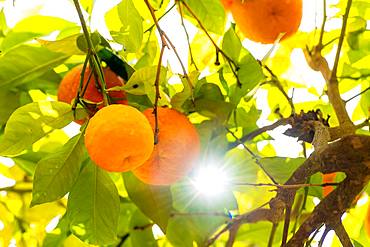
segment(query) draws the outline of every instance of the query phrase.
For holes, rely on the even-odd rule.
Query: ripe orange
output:
[[[323,183],[333,183],[335,181],[336,173],[332,173],[328,174],[323,174]],[[333,186],[326,186],[324,187],[323,188],[323,196],[325,197],[329,194],[334,190]]]
[[[154,147],[152,155],[144,164],[133,171],[134,174],[142,181],[148,184],[157,185],[169,185],[183,178],[192,168],[196,163],[200,153],[200,140],[196,129],[185,115],[173,109],[167,108],[158,108],[158,115],[159,129],[158,142]],[[155,118],[153,113],[153,109],[148,109],[144,112],[154,131],[155,123]]]
[[[154,142],[154,138],[152,129],[146,117],[139,111],[135,108],[127,105],[110,105],[99,110],[90,120],[87,126],[85,134],[85,145],[89,154],[91,159],[99,166],[108,171],[121,172],[131,170],[143,164],[150,156],[153,150]]]
[[[68,72],[60,83],[57,96],[59,101],[65,102],[70,104],[76,96],[80,81],[83,65],[78,65]],[[98,89],[96,84],[94,75],[92,75],[83,98],[90,102],[97,104],[102,103],[103,97],[100,88]],[[103,73],[107,88],[124,85],[124,81],[117,75],[107,67],[103,69]],[[127,104],[125,93],[121,91],[113,91],[108,94],[111,98],[113,103],[123,104]],[[83,85],[85,86],[88,80],[89,76],[91,72],[91,68],[87,67],[84,74],[84,78]],[[93,113],[100,108],[102,108],[101,104],[98,108],[94,109],[90,109]],[[80,123],[82,121],[76,121]],[[100,81],[99,84],[101,86]]]
[[[285,34],[282,39],[284,39],[296,33],[300,24],[302,16],[302,0],[221,0],[226,10],[230,10],[237,25],[246,38],[257,42],[266,43],[274,43],[281,33]]]

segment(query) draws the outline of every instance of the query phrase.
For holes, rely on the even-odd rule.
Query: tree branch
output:
[[[317,44],[311,52],[308,48],[304,51],[308,65],[315,71],[320,71],[326,81],[327,87],[327,92],[329,100],[333,107],[337,118],[339,123],[341,136],[353,134],[355,130],[352,122],[347,112],[345,106],[345,102],[341,98],[339,91],[338,84],[337,71],[340,55],[341,50],[345,34],[346,27],[350,9],[351,8],[352,0],[348,0],[346,9],[345,13],[343,17],[343,22],[341,30],[341,34],[338,43],[338,47],[335,58],[334,65],[332,70],[330,70],[327,60],[323,57],[321,53],[323,46],[320,40],[318,46]],[[320,39],[322,43],[322,36],[325,30],[321,29]],[[322,29],[325,26],[326,16],[323,21]]]
[[[323,199],[301,225],[299,228],[287,242],[285,246],[290,247],[303,246],[313,232],[314,232],[324,224],[329,225],[333,225],[333,219],[340,219],[343,214],[350,208],[357,195],[360,193],[370,180],[370,154],[368,151],[370,144],[370,136],[360,135],[348,135],[337,141],[329,144],[322,152],[313,152],[309,158],[295,171],[284,185],[304,184],[309,177],[319,172],[327,174],[335,172],[344,172],[346,175],[346,179],[339,183],[336,189]],[[297,188],[283,188],[278,188],[276,197],[270,200],[269,204],[270,208],[259,208],[251,212],[236,217],[222,230],[225,231],[233,224],[237,224],[252,223],[262,221],[269,221],[273,223],[277,223],[284,219],[284,211],[287,206],[292,205]]]

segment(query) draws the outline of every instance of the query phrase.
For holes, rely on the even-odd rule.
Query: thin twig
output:
[[[227,60],[228,63],[237,81],[237,85],[241,88],[242,84],[237,74],[237,71],[239,68],[238,64],[225,53],[217,44],[210,35],[207,30],[204,26],[200,20],[190,7],[185,1],[179,0],[175,0],[177,1],[185,6],[185,7],[191,15],[197,22],[199,26],[203,31],[216,49],[216,57],[218,53],[221,53],[225,60]]]
[[[339,76],[336,78],[341,79],[345,79],[358,80],[370,77],[370,74],[366,73],[367,74],[362,74],[359,76]]]
[[[190,58],[191,60],[191,64],[194,65],[195,69],[198,70],[199,70],[195,62],[193,54],[191,47],[189,35],[184,22],[184,18],[183,16],[181,4],[178,3],[178,6],[181,20],[181,24],[183,28],[186,35],[187,42],[189,51]]]
[[[306,241],[305,246],[306,247],[310,247],[312,242],[315,238],[318,233],[319,233],[321,228],[323,224],[319,226],[308,240]]]
[[[101,67],[100,60],[97,55],[93,46],[89,31],[88,31],[86,23],[84,19],[80,5],[78,1],[79,0],[73,0],[76,10],[78,14],[83,31],[87,44],[88,48],[88,52],[90,64],[94,72],[95,80],[98,86],[100,87],[99,82],[98,84],[99,80],[101,83],[102,93],[103,97],[104,105],[108,105],[110,104],[110,100],[106,91],[106,85],[103,72]]]
[[[366,89],[357,94],[346,100],[345,99],[345,103],[347,103],[352,100],[368,91],[370,88],[370,87],[367,87]]]
[[[288,102],[291,109],[291,114],[293,115],[295,112],[295,107],[293,103],[292,97],[289,97],[287,93],[284,89],[280,81],[276,75],[273,72],[267,65],[263,65],[264,68],[268,71],[272,78],[273,79],[269,82],[272,84],[277,87],[280,92],[281,92]]]
[[[166,40],[163,35],[164,33],[159,24],[154,12],[153,8],[148,1],[149,0],[144,0],[149,10],[154,22],[157,29],[160,35],[161,39],[161,47],[159,59],[157,67],[155,82],[154,82],[156,94],[155,92],[155,100],[153,108],[153,112],[155,117],[154,140],[154,144],[157,144],[159,140],[158,139],[159,130],[158,117],[158,102],[160,97],[159,84],[161,69],[162,61],[165,48],[168,47]]]
[[[284,227],[283,229],[282,242],[281,246],[285,246],[287,242],[288,236],[289,227],[290,223],[291,213],[292,205],[286,205],[285,214]]]
[[[333,182],[334,183],[311,184],[310,183],[304,184],[280,184],[262,183],[231,183],[232,185],[239,186],[245,186],[264,187],[273,187],[285,189],[293,189],[311,187],[320,187],[337,186],[340,184],[338,183]]]
[[[220,236],[231,228],[235,224],[242,224],[245,218],[248,218],[249,215],[252,214],[258,210],[259,210],[269,204],[269,202],[267,202],[265,203],[251,211],[242,215],[236,217],[217,233],[211,238],[207,241],[206,246],[209,246],[213,244]]]
[[[370,118],[367,118],[366,120],[359,124],[355,126],[356,129],[360,129],[366,126],[369,126],[370,122],[369,124]]]
[[[177,4],[173,4],[164,14],[157,19],[158,21],[158,22],[170,12],[176,5]],[[152,31],[152,30],[156,25],[157,24],[152,24],[149,28],[144,31],[144,33],[151,31]]]
[[[324,33],[327,17],[327,13],[326,8],[327,10],[326,1],[327,0],[323,0],[323,20],[320,32],[320,36],[318,45],[321,49],[323,46],[323,39]]]
[[[231,149],[239,145],[241,141],[242,143],[246,143],[244,142],[251,140],[257,136],[267,131],[273,130],[280,126],[289,124],[289,122],[291,118],[282,118],[284,119],[280,119],[273,123],[273,124],[265,126],[255,130],[240,138],[240,139],[233,142],[228,145],[228,148]]]
[[[171,214],[170,212],[170,217],[179,216],[190,216],[188,217],[195,216],[214,216],[221,217],[230,218],[230,216],[222,212],[191,212],[187,213],[179,212],[172,212]]]
[[[318,247],[322,247],[324,242],[327,235],[330,231],[331,229],[327,227],[326,226],[322,235],[318,244]]]
[[[273,223],[272,226],[270,234],[268,243],[267,247],[272,247],[273,245],[274,240],[276,231],[278,226],[278,223]]]
[[[341,50],[343,43],[345,35],[346,28],[349,14],[351,8],[352,0],[348,0],[344,16],[343,17],[343,22],[339,39],[338,44],[338,46],[336,54],[332,71],[330,79],[330,82],[336,81],[337,71],[339,61]]]
[[[260,161],[260,158],[250,149],[242,142],[240,140],[230,129],[226,128],[227,131],[238,141],[240,145],[242,145],[245,150],[254,158],[255,162],[260,168],[270,179],[274,184],[278,184],[274,178],[272,176],[264,167]]]

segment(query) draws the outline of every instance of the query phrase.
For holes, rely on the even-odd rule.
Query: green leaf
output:
[[[193,247],[193,241],[197,242],[197,246],[205,246],[206,242],[213,233],[224,223],[226,223],[227,219],[223,217],[210,215],[187,215],[185,216],[179,215],[171,218],[168,225],[166,237],[170,242],[173,246],[180,247]]]
[[[83,169],[78,179],[70,193],[67,208],[67,214],[70,221],[70,228],[74,235],[78,236],[82,240],[88,242],[89,244],[102,245],[114,243],[117,239],[117,229],[120,204],[118,192],[115,185],[108,174],[108,173],[89,161]]]
[[[153,35],[152,36],[151,34],[150,39],[142,49],[140,54],[141,56],[135,65],[135,68],[138,69],[143,68],[143,67],[152,65],[156,56],[158,48],[158,44],[157,40],[152,40],[156,37]]]
[[[165,186],[155,186],[146,184],[142,182],[138,179],[131,173],[123,173],[124,182],[128,194],[130,198],[143,213],[161,227],[162,231],[165,232],[170,215],[174,210],[172,206],[172,197],[171,192],[169,187]]]
[[[31,206],[47,202],[50,202],[61,198],[72,188],[78,177],[84,154],[83,139],[81,134],[78,135],[69,140],[60,150],[47,156],[39,161],[35,171],[33,183],[33,194]]]
[[[114,40],[119,43],[122,44],[127,52],[136,52],[141,46],[142,41],[143,37],[143,32],[142,19],[139,13],[136,9],[132,1],[133,0],[122,0],[118,5],[108,12],[105,18],[111,31],[111,34]],[[121,21],[121,25],[117,25],[117,14],[120,21]],[[115,24],[109,24],[113,22]]]
[[[293,173],[305,160],[304,158],[294,158],[276,157],[273,157],[269,158],[261,158],[260,161],[263,166],[272,177],[279,183],[285,183]]]
[[[77,38],[76,40],[77,46],[79,49],[85,53],[88,53],[88,44],[87,42],[84,34],[80,34]],[[101,43],[100,34],[96,32],[90,34],[90,39],[93,47],[96,51],[97,46]]]
[[[60,129],[64,127],[74,119],[72,110],[70,105],[62,102],[46,101],[40,101],[27,104],[17,109],[10,117],[5,128],[5,132],[4,135],[0,141],[0,155],[7,156],[14,156],[20,153],[32,144],[50,133],[55,129]]]
[[[9,90],[0,90],[0,125],[1,125],[5,124],[8,119],[11,115],[20,105],[20,93],[11,91]]]
[[[223,162],[223,170],[227,176],[228,180],[233,183],[258,183],[258,173],[260,169],[256,164],[253,157],[244,149],[235,148],[226,153]],[[233,190],[239,190],[243,191],[245,188],[245,186],[236,187],[238,186],[233,186]]]
[[[8,28],[5,16],[4,8],[2,8],[0,12],[0,37],[4,37],[5,36],[4,34],[5,30],[6,32]]]
[[[266,236],[269,236],[271,231],[272,224],[269,222],[259,222],[255,224],[242,224],[238,232],[238,239],[243,239],[247,240],[246,242],[252,244],[250,245],[254,245],[251,243],[257,243],[261,246],[267,246],[268,244],[269,238]],[[272,246],[280,246],[281,242],[283,228],[283,224],[278,224],[275,237],[273,243],[275,244]]]
[[[265,77],[263,73],[262,69],[260,65],[256,60],[248,51],[244,50],[243,53],[246,53],[241,59],[239,63],[238,62],[239,68],[237,72],[241,85],[241,88],[237,84],[233,84],[230,88],[230,101],[236,105],[237,105],[242,97],[243,97],[262,81]]]
[[[65,214],[59,221],[58,224],[54,230],[49,233],[47,233],[42,244],[42,247],[63,247],[64,240],[70,235],[68,218],[67,218]]]
[[[260,116],[260,113],[255,106],[252,106],[248,111],[243,107],[239,107],[233,112],[233,116],[229,118],[229,125],[232,127],[242,127],[243,129],[243,134],[246,135],[250,133],[252,131],[258,128],[257,124],[256,123]]]
[[[33,152],[29,150],[24,154],[22,154],[12,158],[16,165],[23,169],[29,176],[33,176],[34,173],[36,169],[37,163],[48,154],[48,153],[40,151],[36,152]]]
[[[95,0],[81,0],[79,1],[82,6],[86,11],[87,12],[90,14],[92,13],[92,10],[94,6]]]
[[[220,0],[201,0],[203,1],[196,0],[184,0],[199,19],[202,24],[204,25],[207,30],[213,32],[217,34],[221,34],[223,33],[226,20],[226,15]],[[183,11],[189,16],[192,17],[187,11]]]
[[[131,217],[129,226],[130,228],[130,238],[132,246],[134,246],[156,247],[157,245],[152,232],[152,225],[150,221],[148,219],[140,210],[136,210]]]
[[[15,46],[38,37],[48,34],[54,31],[59,31],[68,28],[74,27],[77,25],[64,19],[56,17],[36,15],[37,16],[31,16],[24,19],[17,23],[11,31],[7,34],[2,43],[1,47],[3,51],[7,51],[11,48]],[[44,24],[47,23],[47,25]]]
[[[207,154],[210,156],[216,156],[227,151],[228,143],[227,136],[226,138],[227,131],[222,123],[216,119],[211,119],[213,120],[208,120],[204,121],[198,125],[197,126],[197,130],[200,136],[201,142],[202,150],[207,150]]]
[[[134,203],[133,203],[126,198],[123,198],[121,197],[119,221],[118,222],[118,232],[117,230],[118,236],[123,236],[129,232],[130,230],[129,223],[130,225],[130,219],[134,213],[137,209],[137,208]]]
[[[242,48],[242,45],[240,40],[232,27],[230,27],[225,34],[223,38],[222,47],[223,51],[234,61],[238,61],[239,60],[239,56]]]
[[[73,55],[81,55],[85,54],[77,47],[77,39],[82,34],[75,34],[70,36],[69,36],[59,40],[53,41],[44,40],[40,39],[37,40],[42,46],[53,52],[62,53],[72,56]]]
[[[221,92],[220,88],[216,84],[210,83],[204,83],[200,87],[195,99],[195,107],[196,111],[205,116],[212,118],[217,118],[222,122],[229,118],[230,113],[234,109],[234,105],[228,102],[224,102],[224,97]]]
[[[150,67],[146,67],[136,70],[125,85],[118,88],[122,89],[131,94],[138,95],[147,95],[152,102],[154,102],[155,96],[155,86],[154,86],[157,70],[157,66],[152,66]],[[165,67],[161,67],[161,71],[160,76],[159,83],[162,84],[166,81],[166,75],[167,71]],[[116,88],[111,88],[114,89]]]
[[[353,239],[350,239],[353,241],[354,245],[354,247],[364,247],[364,245],[363,245],[359,242]]]
[[[33,47],[23,45],[11,50],[0,57],[0,89],[2,90],[6,87],[14,87],[19,85],[30,81],[39,77],[48,71],[52,68],[64,62],[69,56],[65,54],[53,52],[43,47]]]
[[[190,98],[192,94],[192,90],[191,86],[194,86],[198,80],[198,78],[200,74],[198,71],[193,71],[189,74],[188,79],[189,77],[189,81],[186,78],[181,77],[181,81],[183,85],[183,89],[182,91],[175,94],[171,99],[171,104],[173,108],[181,111],[182,106],[185,102],[186,100]],[[189,85],[189,82],[190,81],[191,85]]]

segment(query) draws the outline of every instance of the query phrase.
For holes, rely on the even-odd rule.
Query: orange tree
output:
[[[228,1],[212,0],[122,0],[115,4],[89,0],[39,1],[29,14],[23,8],[29,1],[0,1],[0,246],[194,246],[369,246],[368,182],[370,178],[369,90],[370,35],[369,31],[370,4],[363,0],[317,1],[316,9],[312,9],[311,0],[302,1],[303,14],[315,11],[305,23],[314,28],[296,30],[301,14],[301,1],[261,0]],[[62,91],[70,100],[66,103],[57,100],[58,89],[63,77],[77,65],[82,69],[73,88]],[[248,38],[269,37],[258,41],[273,44],[265,45],[249,42]],[[124,105],[108,106],[116,100],[117,94]],[[91,88],[96,96],[92,101],[86,93]],[[45,15],[47,7],[56,9],[53,15]],[[93,23],[100,23],[104,28],[95,29]],[[119,83],[110,81],[111,77],[118,78]],[[116,75],[106,76],[107,69]],[[287,11],[287,6],[294,6],[293,11]]]

